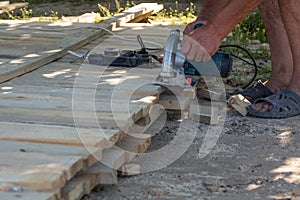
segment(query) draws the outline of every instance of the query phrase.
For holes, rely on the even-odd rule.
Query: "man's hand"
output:
[[[193,60],[199,62],[208,62],[211,58],[211,57],[203,46],[202,46],[196,41],[187,35],[185,35],[183,36],[182,45],[182,53],[187,56],[187,57],[189,60]]]
[[[215,54],[218,49],[220,44],[221,44],[221,39],[211,25],[206,25],[198,29],[194,30],[188,34],[185,34],[181,43],[182,47],[182,53],[187,56],[188,59],[193,60],[199,62],[208,62],[211,58],[211,56]],[[191,29],[187,27],[186,30],[188,31]],[[192,26],[192,24],[189,25]]]
[[[203,20],[197,19],[195,21],[188,24],[187,25],[185,28],[185,31],[184,29],[183,34],[189,35],[193,30],[194,32],[194,28],[196,24],[202,24],[204,25],[208,22]]]

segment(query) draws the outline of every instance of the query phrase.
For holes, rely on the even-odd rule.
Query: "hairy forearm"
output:
[[[227,5],[230,0],[205,0],[198,15],[198,19],[207,21],[211,21],[211,19],[217,15],[220,11],[222,9]]]
[[[254,9],[261,4],[263,0],[230,0],[227,4],[227,5],[222,8],[219,13],[215,15],[212,19],[208,21],[207,26],[217,32],[220,39],[222,39],[227,36],[228,33],[242,20]]]

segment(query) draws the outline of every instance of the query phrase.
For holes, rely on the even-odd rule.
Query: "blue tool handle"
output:
[[[203,26],[205,25],[201,23],[199,23],[194,25],[194,30],[202,27]]]

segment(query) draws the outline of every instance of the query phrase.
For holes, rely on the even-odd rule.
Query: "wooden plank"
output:
[[[5,5],[1,6],[0,9],[0,15],[14,10],[24,7],[28,5],[28,3],[11,3],[13,4]]]
[[[140,165],[138,164],[126,164],[122,166],[119,172],[119,176],[129,176],[136,175],[140,173]]]
[[[215,125],[219,124],[219,108],[213,107],[210,105],[205,105],[205,104],[201,102],[195,101],[196,102],[191,102],[191,103],[189,107],[189,118],[197,122],[203,123],[209,125]]]
[[[242,95],[240,94],[237,95],[234,95],[229,98],[228,102],[229,106],[230,106],[240,113],[242,116],[246,116],[248,112],[246,108],[252,104]]]
[[[103,152],[103,156],[100,162],[107,166],[111,168],[116,170],[120,168],[126,161],[125,156],[125,152],[123,150],[119,149],[117,149],[113,147],[114,148],[104,150]]]
[[[130,127],[127,133],[143,134],[152,126],[165,110],[164,109],[162,106],[156,104],[151,107],[147,113],[144,114],[146,115]]]
[[[76,118],[78,120],[85,119],[90,120],[94,119],[100,121],[104,120],[119,121],[132,121],[134,122],[138,120],[142,115],[142,109],[138,107],[138,111],[136,113],[120,112],[105,111],[97,112],[86,110],[76,110],[74,113],[72,110],[56,109],[57,110],[49,109],[44,109],[22,108],[12,108],[2,107],[1,109],[1,113],[5,115],[8,114],[21,114],[29,116],[46,117],[53,117],[66,119],[67,118],[72,119]],[[75,116],[74,118],[74,114],[75,112]]]
[[[27,103],[20,98],[20,101],[0,100],[1,108],[2,106],[0,119],[4,121],[27,122],[39,123],[39,122],[43,121],[54,124],[59,121],[67,125],[74,125],[73,121],[74,115],[71,105],[53,102],[52,105],[46,101],[45,103],[30,101]],[[96,103],[102,105],[97,106],[95,111],[89,106],[85,106],[83,102],[79,104],[77,102],[76,106],[83,107],[75,110],[76,118],[82,120],[96,119],[94,114],[97,114],[97,118],[101,126],[106,124],[105,120],[106,121],[112,121],[109,123],[114,124],[113,121],[123,122],[121,124],[128,125],[125,123],[126,119],[130,119],[134,122],[138,121],[140,118],[145,116],[149,111],[154,102],[158,98],[154,97],[148,97],[134,103],[130,103],[119,101],[115,102],[116,105],[112,106],[110,105],[111,103],[100,102]],[[30,105],[35,103],[35,106]]]
[[[46,154],[38,153],[11,152],[9,153],[0,153],[0,182],[8,184],[13,184],[18,186],[31,187],[38,188],[42,190],[48,190],[60,188],[64,186],[67,180],[70,180],[82,167],[82,162],[81,157],[71,156],[60,156],[62,155],[51,156]]]
[[[85,194],[89,194],[96,185],[96,182],[97,176],[89,175],[80,175],[82,176],[77,176],[75,177],[67,183],[66,184],[62,189],[61,192],[62,199],[67,200],[80,200]]]
[[[38,81],[32,81],[30,82],[34,82],[34,85],[28,81],[24,81],[25,83],[21,85],[21,81],[15,81],[19,84],[10,83],[12,84],[2,84],[0,88],[0,98],[4,99],[8,99],[12,97],[11,99],[17,99],[22,100],[22,96],[24,100],[33,99],[45,99],[49,97],[52,101],[58,100],[62,100],[65,98],[73,98],[75,92],[79,94],[79,98],[83,100],[89,98],[92,96],[87,94],[95,94],[95,100],[100,99],[107,99],[107,97],[111,97],[113,95],[116,97],[121,97],[126,95],[127,99],[132,100],[142,98],[148,96],[155,96],[162,91],[161,90],[160,86],[148,84],[146,81],[145,84],[140,83],[144,81],[138,80],[136,84],[133,82],[129,82],[122,84],[111,85],[108,83],[99,84],[98,88],[95,84],[84,83],[84,86],[77,86],[74,88],[68,88],[60,87],[60,85],[54,86],[55,82],[47,84],[40,79],[37,78],[37,80],[41,80],[40,86]],[[137,84],[142,84],[141,86]]]
[[[63,199],[70,200],[80,200],[85,194],[89,194],[92,190],[94,188],[99,184],[104,185],[110,185],[117,184],[118,181],[117,172],[116,170],[108,167],[104,165],[100,162],[99,162],[94,165],[87,171],[82,174],[78,175],[68,182],[61,192]]]
[[[207,89],[199,89],[197,92],[198,96],[203,98],[215,101],[225,102],[226,100],[226,95],[225,91],[215,91]],[[220,90],[218,87],[217,90]]]
[[[7,64],[5,70],[2,70],[0,76],[0,82],[3,82],[15,77],[23,74],[33,70],[37,68],[61,57],[66,54],[68,50],[71,50],[76,49],[82,46],[92,40],[104,34],[106,32],[102,31],[97,31],[93,30],[89,33],[91,34],[87,34],[84,36],[80,37],[76,40],[70,41],[72,40],[66,41],[68,40],[62,41],[64,42],[66,46],[64,47],[59,47],[58,49],[54,50],[55,49],[41,52],[38,55],[37,53],[35,58],[27,57],[26,56],[19,59],[14,60],[9,63],[11,64]]]
[[[0,39],[6,39],[10,38],[14,40],[18,39],[23,41],[30,40],[37,40],[39,39],[44,40],[57,41],[57,39],[62,39],[71,33],[67,31],[51,31],[51,29],[48,30],[50,31],[46,31],[30,29],[30,26],[32,23],[28,24],[28,20],[26,23],[22,23],[27,25],[26,26],[22,26],[22,25],[23,24],[18,24],[19,20],[17,21],[4,20],[0,20]],[[40,24],[36,24],[38,28],[39,27],[45,27],[50,24],[49,23],[45,24],[47,23],[40,22]],[[24,27],[25,28],[18,28],[18,26]],[[78,27],[82,26],[83,25],[78,25]],[[59,28],[57,25],[55,28]],[[28,27],[27,30],[25,27]],[[75,26],[77,25],[76,23]]]
[[[8,1],[1,1],[0,4],[0,8],[4,6],[8,6],[10,2]]]
[[[119,92],[119,88],[112,87],[103,85],[97,89],[89,88],[77,88],[74,92],[72,88],[55,87],[53,83],[46,86],[38,85],[29,85],[7,84],[3,85],[0,88],[0,99],[29,101],[34,100],[38,101],[40,99],[41,102],[45,101],[52,102],[61,102],[61,104],[68,102],[70,105],[75,91],[76,93],[76,103],[85,102],[91,101],[91,93],[96,95],[92,97],[95,99],[95,103],[110,102],[114,94],[115,97],[121,97],[123,98],[114,99],[113,98],[114,102],[123,102],[127,99],[131,101],[133,104],[136,102],[142,103],[142,99],[146,97],[157,96],[161,92],[161,88],[158,86],[154,86],[148,85],[137,88],[134,86],[122,87],[125,91],[122,90]],[[112,93],[117,91],[118,93]],[[127,96],[130,94],[132,96]]]
[[[21,200],[19,199],[26,200],[31,200],[35,199],[42,200],[57,200],[59,199],[55,194],[54,192],[44,192],[30,191],[26,191],[26,190],[22,192],[6,192],[0,191],[0,193],[1,199],[6,200]]]
[[[73,118],[59,118],[54,116],[50,117],[46,116],[38,116],[22,114],[8,114],[4,115],[0,115],[0,121],[7,122],[23,123],[34,124],[42,125],[57,126],[65,126],[82,128],[89,129],[93,128],[95,129],[100,127],[103,129],[117,129],[128,130],[128,127],[132,125],[134,121],[130,121],[122,120],[118,121],[118,125],[114,120],[102,120],[97,122],[99,123],[96,123],[90,119],[78,119],[76,120],[80,122],[76,124],[75,123]],[[26,140],[21,140],[24,141],[28,141]],[[65,142],[69,143],[68,141]]]
[[[48,144],[40,143],[24,142],[8,141],[0,140],[0,152],[4,153],[5,152],[9,153],[12,152],[17,152],[36,153],[40,153],[49,155],[54,156],[58,155],[74,156],[81,157],[83,161],[83,170],[86,169],[91,166],[102,158],[102,148],[90,147],[68,146],[64,145]]]
[[[104,21],[104,23],[110,23],[115,22],[115,26],[117,27],[127,23],[128,22],[136,18],[141,15],[145,14],[149,12],[157,12],[164,7],[156,3],[141,3],[124,11],[123,13],[117,14],[109,19]]]
[[[118,101],[114,102],[112,107],[112,102],[95,102],[95,108],[93,108],[93,104],[87,101],[85,104],[85,102],[75,103],[76,109],[72,108],[72,105],[61,103],[51,102],[27,101],[29,102],[24,101],[0,100],[0,104],[2,108],[2,114],[6,113],[8,115],[16,115],[21,114],[30,116],[51,117],[60,117],[63,119],[70,118],[74,118],[74,113],[76,113],[76,119],[87,119],[110,120],[119,120],[125,116],[125,118],[121,120],[130,119],[136,122],[148,112],[153,102],[146,103],[142,102],[130,103],[122,101]],[[153,96],[152,100],[154,101],[158,98],[154,97]],[[96,113],[97,117],[93,117]]]
[[[71,66],[65,65],[69,67],[68,68],[55,71],[49,71],[50,67],[41,69],[35,73],[27,74],[12,82],[16,84],[21,84],[34,85],[43,84],[44,86],[56,84],[56,85],[66,87],[74,87],[74,81],[80,82],[75,86],[80,87],[89,88],[93,88],[97,85],[102,88],[102,87],[107,86],[113,88],[120,84],[124,87],[131,87],[135,88],[138,84],[145,85],[151,85],[160,71],[160,69],[154,69],[152,75],[140,75],[144,73],[148,71],[146,70],[133,69],[135,70],[128,73],[126,73],[128,68],[124,68],[123,70],[115,70],[112,68],[108,68],[104,66],[99,66],[83,65],[81,68],[85,70],[71,72],[70,69]],[[141,74],[137,74],[140,72]]]
[[[93,129],[95,130],[89,129],[79,129],[80,132],[77,132],[76,128],[72,127],[60,126],[51,126],[31,124],[14,123],[0,122],[0,139],[3,140],[17,141],[34,142],[50,144],[60,144],[78,146],[83,146],[83,144],[86,146],[105,148],[105,138],[104,136],[105,132],[111,133],[114,132],[120,132],[117,130],[102,130],[104,131]]]
[[[109,102],[105,100],[103,101],[98,101],[94,103],[90,103],[90,101],[75,102],[77,103],[73,106],[76,106],[76,111],[82,111],[84,115],[84,113],[91,113],[95,112],[99,114],[104,116],[111,115],[115,116],[119,114],[128,113],[132,116],[134,121],[137,121],[143,114],[145,109],[146,113],[149,108],[148,108],[151,103],[138,102],[116,101]],[[18,112],[23,113],[25,108],[25,112],[31,109],[34,111],[29,114],[32,115],[36,115],[35,111],[37,111],[39,116],[41,111],[43,116],[50,116],[52,112],[57,116],[59,116],[59,113],[62,112],[72,113],[73,108],[72,107],[72,99],[70,99],[70,103],[60,102],[44,101],[32,100],[22,101],[20,97],[20,100],[0,100],[0,106],[4,109],[1,111],[8,113],[14,113]],[[154,96],[153,101],[157,99]],[[93,108],[94,104],[96,106]]]
[[[159,98],[159,104],[163,106],[165,109],[170,110],[185,110],[187,109],[191,99],[187,96],[181,96],[183,95],[178,96],[165,94],[161,94]]]
[[[126,163],[131,161],[138,153],[143,153],[147,150],[150,145],[151,141],[151,136],[147,134],[132,134],[128,135],[122,140],[115,145],[124,151],[125,151],[125,155]]]
[[[98,177],[96,179],[96,181],[94,187],[100,184],[103,185],[108,185],[117,184],[118,180],[117,174],[117,170],[111,168],[105,165],[100,162],[98,162],[87,171],[82,173],[84,173],[84,175],[90,175]],[[81,176],[80,174],[79,176]]]

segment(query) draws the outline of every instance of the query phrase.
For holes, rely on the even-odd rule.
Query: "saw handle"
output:
[[[194,25],[194,30],[202,27],[203,26],[205,25],[201,23],[199,23]]]

